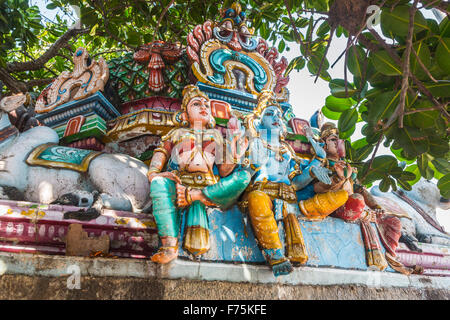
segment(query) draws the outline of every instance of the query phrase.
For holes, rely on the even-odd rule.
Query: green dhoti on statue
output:
[[[176,189],[175,182],[167,178],[161,177],[155,177],[151,184],[150,193],[153,203],[153,212],[158,229],[158,233],[160,237],[178,237],[180,232],[181,218],[181,214],[186,214],[186,228],[183,247],[191,253],[195,255],[202,254],[209,250],[209,223],[205,205],[199,201],[193,201],[188,208],[177,208],[176,203]],[[217,183],[206,186],[202,189],[203,194],[212,202],[220,207],[225,208],[233,204],[246,188],[251,178],[250,174],[245,171],[237,171],[226,177],[221,179]]]

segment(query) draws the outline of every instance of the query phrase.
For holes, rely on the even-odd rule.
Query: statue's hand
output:
[[[245,131],[241,125],[241,124],[237,118],[233,117],[229,121],[227,126],[230,134],[228,135],[230,150],[232,158],[236,160],[241,159],[244,155],[248,147],[249,141],[247,137],[245,137]]]
[[[311,145],[315,152],[318,157],[323,159],[326,158],[326,152],[322,147],[319,142],[316,141],[313,137],[312,129],[310,127],[306,127],[305,132],[306,132],[306,136]]]
[[[331,172],[329,169],[319,166],[312,166],[310,170],[311,170],[315,177],[321,182],[325,184],[330,185],[332,182],[330,176]]]
[[[347,163],[347,173],[346,177],[347,179],[350,178],[353,172],[353,169],[350,164]]]
[[[344,173],[344,167],[346,166],[345,162],[341,161],[339,161],[335,163],[334,166],[335,171],[338,177],[342,180],[346,179],[346,177]]]
[[[205,206],[216,206],[215,204],[205,197],[202,191],[198,189],[187,189],[184,185],[180,184],[176,184],[177,196],[177,206],[180,207],[185,207],[189,205],[194,201],[198,201],[202,202]],[[189,197],[190,199],[186,198]]]
[[[157,173],[156,172],[149,174],[148,177],[149,182],[151,183],[154,178],[158,176],[161,177],[167,178],[175,182],[176,183],[181,184],[181,182],[180,178],[173,173],[171,172],[165,172]]]
[[[180,207],[184,207],[188,205],[189,204],[186,198],[186,187],[181,184],[177,183],[176,185],[177,199],[177,206]]]

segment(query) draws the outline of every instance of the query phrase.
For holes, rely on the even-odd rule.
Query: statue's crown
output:
[[[182,94],[183,96],[181,107],[183,110],[187,110],[187,105],[192,98],[196,97],[202,97],[208,100],[209,100],[209,97],[196,86],[194,85],[187,85],[183,90]]]

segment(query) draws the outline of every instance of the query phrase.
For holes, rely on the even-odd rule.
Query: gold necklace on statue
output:
[[[281,147],[276,147],[269,144],[262,139],[261,139],[263,146],[272,151],[274,151],[275,155],[275,159],[280,162],[281,162],[284,160],[283,156],[287,151],[286,147],[282,145]]]

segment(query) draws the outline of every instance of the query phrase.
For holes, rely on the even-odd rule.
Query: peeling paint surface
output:
[[[329,217],[322,221],[306,221],[301,218],[299,220],[309,258],[305,266],[320,267],[331,267],[360,270],[367,270],[365,250],[359,224],[345,222],[340,219]],[[201,257],[201,261],[223,261],[232,262],[265,263],[265,260],[259,248],[251,226],[244,215],[239,210],[235,205],[229,210],[223,211],[216,209],[209,209],[208,214],[209,220],[211,249]],[[276,216],[279,221],[279,232],[282,242],[285,236],[283,224],[277,211]],[[191,255],[181,249],[180,256],[194,259]],[[179,240],[182,244],[183,232],[181,232]],[[184,216],[181,230],[184,231]],[[276,211],[281,204],[275,204]],[[394,271],[389,267],[386,271]],[[293,210],[298,207],[292,206]],[[302,215],[297,212],[300,218]]]

